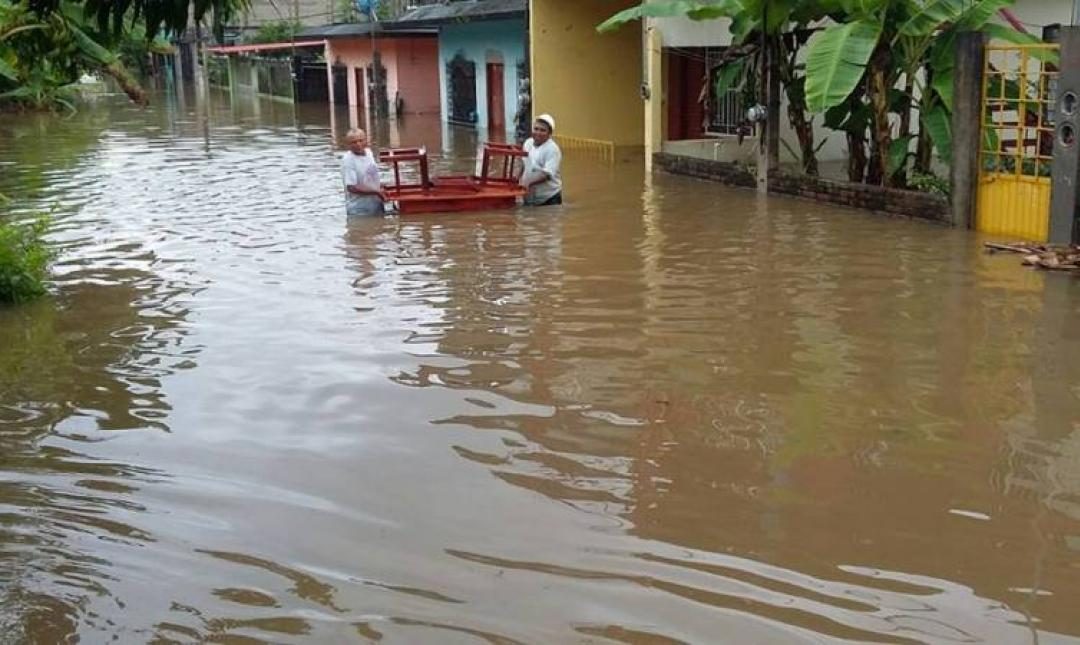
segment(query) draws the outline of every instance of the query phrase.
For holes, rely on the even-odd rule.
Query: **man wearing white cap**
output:
[[[555,126],[553,117],[548,114],[541,114],[535,121],[532,128],[532,137],[526,140],[523,147],[528,156],[520,184],[528,190],[525,200],[526,205],[540,206],[562,204],[562,187],[560,170],[561,162],[561,150],[551,137]]]

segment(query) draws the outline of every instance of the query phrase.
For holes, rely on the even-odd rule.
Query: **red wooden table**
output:
[[[379,161],[392,165],[394,178],[392,183],[382,185],[391,200],[396,202],[401,214],[458,212],[513,208],[527,191],[518,184],[524,163],[517,161],[527,156],[522,147],[509,144],[485,143],[483,149],[480,174],[471,176],[451,176],[436,178],[430,176],[427,153],[424,148],[399,148],[380,151]],[[413,163],[419,166],[419,182],[402,182],[401,165]]]

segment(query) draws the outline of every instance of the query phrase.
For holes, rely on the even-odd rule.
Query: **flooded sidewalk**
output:
[[[53,298],[0,312],[0,627],[15,642],[103,641],[428,642],[904,642],[1066,643],[1080,640],[1080,281],[1022,269],[1014,257],[986,255],[972,233],[659,174],[645,176],[640,158],[622,154],[614,163],[566,154],[566,206],[502,212],[345,221],[337,148],[349,118],[275,103],[195,105],[161,97],[148,112],[109,102],[69,118],[7,115],[0,124],[0,191],[16,198],[20,210],[55,208],[53,237],[60,249]],[[474,134],[411,118],[375,131],[376,144],[443,146],[442,171],[473,168]]]

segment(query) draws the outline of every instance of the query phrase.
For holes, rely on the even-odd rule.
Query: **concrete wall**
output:
[[[438,58],[436,38],[432,37],[380,39],[377,45],[386,74],[387,89],[392,115],[394,110],[394,96],[399,91],[404,101],[404,113],[411,114],[423,113],[432,114],[439,110]],[[332,64],[343,64],[349,68],[348,78],[349,105],[355,106],[360,103],[358,97],[367,97],[367,88],[356,86],[355,69],[370,66],[372,58],[372,47],[370,39],[365,38],[334,39],[329,42],[327,56]],[[365,84],[371,81],[365,76]]]
[[[920,192],[887,188],[832,180],[791,173],[775,172],[770,174],[768,189],[769,194],[784,195],[872,211],[877,213],[947,222],[949,218],[949,202],[947,197]],[[756,185],[755,175],[740,164],[663,153],[655,155],[655,162],[658,167],[675,174],[687,175],[731,185],[752,188]]]
[[[721,136],[712,138],[676,141],[663,141],[659,152],[672,155],[741,164],[746,165],[756,163],[758,141],[756,137],[745,137],[741,144],[736,136]]]
[[[731,42],[731,36],[729,31],[730,19],[722,19],[703,21],[694,21],[684,17],[650,19],[648,23],[658,29],[665,47],[689,47],[728,46]]]
[[[446,66],[459,52],[466,59],[476,64],[476,76],[477,128],[482,138],[498,138],[513,139],[514,119],[518,106],[518,65],[525,62],[525,48],[526,40],[524,20],[498,20],[447,25],[440,27],[438,77],[442,120],[447,122],[449,115]],[[487,82],[486,63],[500,59],[504,66],[503,81],[504,107],[506,132],[497,137],[486,132],[489,121],[487,102]]]
[[[1069,26],[1072,16],[1072,0],[1017,0],[1015,4],[1010,10],[1025,26],[1032,34],[1039,35],[1043,26],[1057,23]]]
[[[612,142],[617,145],[641,146],[644,142],[644,114],[639,89],[643,79],[642,58],[642,34],[640,25],[630,25],[611,34],[598,34],[594,27],[615,13],[636,4],[631,0],[530,0],[533,114],[551,113],[557,121],[557,136],[592,139]]]

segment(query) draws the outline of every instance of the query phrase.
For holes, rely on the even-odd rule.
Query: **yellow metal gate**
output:
[[[1057,58],[1058,44],[1035,44],[1031,45],[991,45],[986,48],[983,79],[982,142],[979,162],[980,174],[975,228],[986,233],[1036,241],[1046,241],[1048,233],[1051,187],[1054,103],[1053,93],[1058,73],[1052,62]]]

